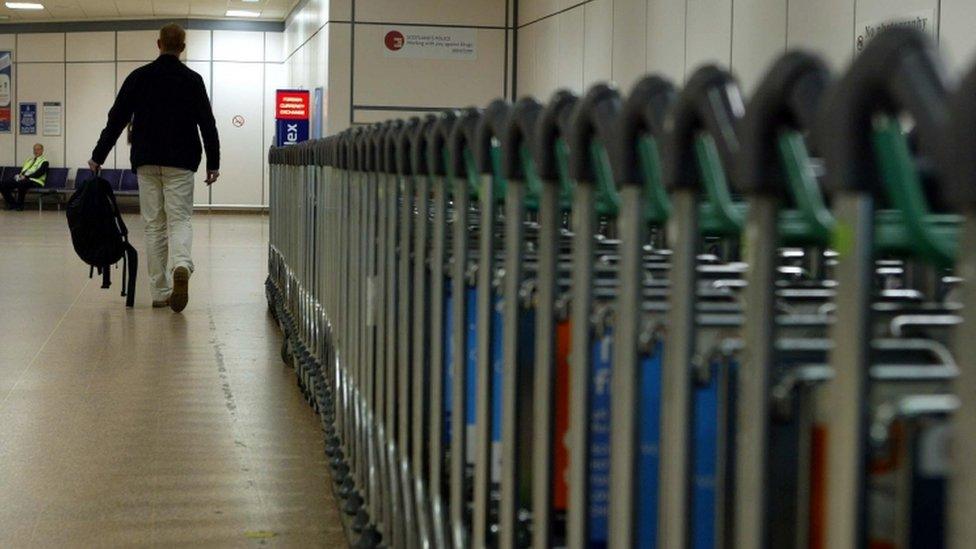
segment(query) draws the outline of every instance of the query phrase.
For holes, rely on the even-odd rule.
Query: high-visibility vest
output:
[[[36,169],[43,165],[47,160],[43,155],[36,157],[32,157],[25,162],[20,173],[25,174],[32,170]],[[34,177],[28,176],[28,179],[44,187],[46,180],[46,174],[39,177]]]

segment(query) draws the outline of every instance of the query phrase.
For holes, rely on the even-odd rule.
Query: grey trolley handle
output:
[[[865,480],[868,456],[869,368],[871,361],[871,305],[873,289],[876,208],[892,198],[886,194],[874,141],[877,116],[907,112],[913,116],[921,152],[933,156],[942,142],[942,131],[949,118],[945,105],[946,87],[934,44],[923,34],[907,28],[892,28],[873,39],[828,96],[822,113],[818,139],[827,167],[826,188],[831,193],[838,222],[839,262],[837,268],[837,319],[832,328],[831,339],[836,344],[829,358],[835,374],[827,389],[826,546],[838,549],[852,549],[866,545],[867,509]],[[931,196],[942,206],[939,192]]]

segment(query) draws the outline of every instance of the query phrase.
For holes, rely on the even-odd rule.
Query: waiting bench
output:
[[[58,209],[67,200],[66,196],[72,194],[79,183],[91,178],[93,172],[88,168],[78,168],[75,172],[73,183],[69,188],[69,168],[51,168],[48,172],[46,183],[42,188],[31,189],[30,194],[37,196],[39,209],[43,208],[43,201],[48,197],[56,197]],[[105,169],[100,172],[101,177],[108,181],[117,196],[138,196],[138,178],[135,172],[127,169]],[[0,181],[6,181],[12,178],[21,171],[21,167],[13,166],[0,167]]]

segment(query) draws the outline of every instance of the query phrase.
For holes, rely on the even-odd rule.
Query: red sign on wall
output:
[[[310,116],[310,92],[306,90],[277,90],[276,101],[276,119],[281,120],[308,120]]]

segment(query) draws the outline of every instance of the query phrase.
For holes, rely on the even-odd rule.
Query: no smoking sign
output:
[[[244,126],[245,124],[245,118],[241,115],[237,115],[232,118],[232,123],[235,127],[240,128]]]

